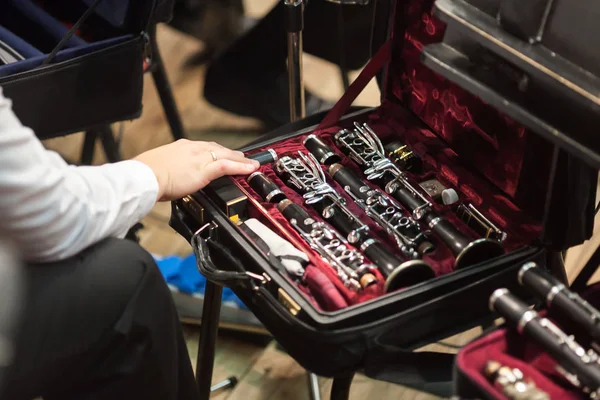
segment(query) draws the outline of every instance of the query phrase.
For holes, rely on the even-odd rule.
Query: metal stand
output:
[[[210,396],[215,354],[216,342],[218,330],[218,322],[220,318],[220,313],[222,293],[222,287],[211,282],[207,281],[205,289],[204,302],[202,315],[197,358],[196,371],[196,378],[201,400],[208,400]]]
[[[199,400],[208,400],[213,392],[234,387],[237,383],[237,377],[231,377],[211,387],[213,373],[216,343],[220,318],[220,314],[222,301],[222,287],[208,280],[205,287],[204,303],[201,321],[201,325],[198,348],[196,368],[196,382],[200,396]]]
[[[312,373],[307,373],[308,383],[309,394],[310,400],[321,400],[319,384],[317,375],[316,375]]]
[[[285,10],[285,24],[287,33],[288,51],[288,68],[289,90],[290,121],[292,122],[305,117],[306,112],[305,107],[305,96],[302,66],[303,44],[302,37],[304,10],[304,0],[284,0]]]

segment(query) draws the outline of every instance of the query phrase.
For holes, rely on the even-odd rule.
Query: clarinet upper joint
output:
[[[455,268],[459,269],[479,263],[504,254],[504,250],[500,242],[486,236],[474,239],[462,232],[448,220],[436,212],[432,200],[420,186],[421,190],[411,183],[408,174],[389,158],[381,141],[373,130],[366,124],[355,123],[355,130],[342,129],[334,137],[335,142],[342,152],[352,159],[361,169],[367,181],[377,182],[378,186],[384,187],[386,193],[393,197],[412,214],[414,220],[427,226],[448,246],[455,256]],[[495,225],[485,218],[478,218],[479,223],[485,223],[490,230],[487,236],[491,236],[497,231]],[[478,216],[482,213],[468,209],[474,216]]]

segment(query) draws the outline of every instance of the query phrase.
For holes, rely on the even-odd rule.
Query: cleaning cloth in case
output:
[[[300,277],[304,276],[304,266],[308,263],[309,259],[306,254],[295,247],[289,242],[274,232],[256,219],[250,219],[245,221],[245,225],[264,242],[273,256],[277,257],[284,266],[286,270],[291,276]]]

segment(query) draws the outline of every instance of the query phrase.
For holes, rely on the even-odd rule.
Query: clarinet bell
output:
[[[421,259],[416,259],[414,260],[406,261],[390,272],[385,281],[384,289],[385,293],[390,293],[405,287],[409,287],[422,282],[426,281],[435,277],[435,273],[432,267],[428,263]]]
[[[457,270],[500,256],[504,254],[504,250],[501,244],[497,241],[485,238],[481,238],[473,241],[466,245],[457,255],[455,261],[455,267]]]
[[[473,240],[455,227],[449,220],[430,214],[428,223],[432,231],[439,236],[442,241],[447,245],[455,256],[455,261],[454,265],[457,270],[500,256],[504,254],[504,250],[501,243],[495,240],[486,238],[481,238]]]

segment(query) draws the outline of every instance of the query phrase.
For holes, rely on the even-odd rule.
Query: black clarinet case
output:
[[[450,380],[443,368],[451,370],[454,355],[413,350],[496,318],[488,307],[488,298],[497,287],[506,287],[517,293],[523,293],[516,281],[517,271],[524,262],[533,261],[544,268],[562,267],[560,252],[591,237],[596,183],[595,172],[487,102],[429,68],[422,61],[424,47],[444,41],[445,23],[433,15],[432,0],[377,0],[372,59],[335,107],[318,122],[298,121],[241,150],[250,155],[273,148],[280,159],[285,156],[296,157],[299,151],[307,152],[302,141],[312,133],[332,148],[343,165],[363,177],[361,170],[334,142],[334,135],[342,129],[353,130],[356,123],[369,125],[384,145],[401,140],[422,162],[422,171],[407,174],[416,183],[434,179],[457,191],[461,202],[469,202],[506,234],[501,254],[457,270],[454,256],[437,234],[430,236],[436,249],[423,258],[433,266],[434,274],[429,279],[385,294],[382,282],[357,294],[350,292],[323,261],[309,248],[274,204],[264,201],[248,184],[245,177],[227,177],[199,192],[172,203],[171,226],[193,245],[200,272],[213,282],[230,287],[266,327],[286,351],[306,369],[324,377],[344,377],[358,370],[373,378],[417,386],[426,382]],[[300,244],[312,257],[301,280],[289,277],[274,259],[264,252],[238,224],[248,218],[256,218],[278,234]],[[381,106],[346,111],[366,83],[375,76],[381,90]],[[301,204],[317,221],[322,218],[276,174],[272,163],[260,168],[294,203]],[[434,209],[462,232],[476,239],[482,236],[458,217],[454,206],[445,206],[434,200]],[[231,202],[223,201],[223,186],[241,192],[247,200],[245,207],[236,209]],[[327,175],[327,179],[362,221],[369,220],[342,188]],[[373,235],[389,245],[389,237],[367,221]],[[561,205],[565,214],[548,220],[549,211]],[[325,279],[334,293],[329,297],[318,279]],[[330,301],[336,295],[342,302]]]
[[[152,56],[149,52],[148,31],[155,23],[169,21],[174,0],[67,0],[53,1],[31,0],[5,0],[0,3],[0,41],[5,57],[0,57],[0,85],[6,98],[11,98],[15,112],[24,124],[32,129],[43,139],[60,136],[97,126],[138,117],[142,109],[143,75],[146,61]],[[69,31],[75,26],[74,33]]]

